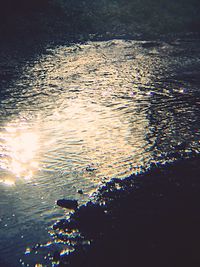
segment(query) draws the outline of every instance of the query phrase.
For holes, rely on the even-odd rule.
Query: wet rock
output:
[[[57,200],[57,205],[61,207],[73,210],[77,209],[78,205],[78,201],[76,200],[64,199],[61,199]]]
[[[59,266],[62,267],[70,266],[71,267],[80,267],[85,266],[84,264],[86,259],[86,255],[87,255],[82,246],[77,245],[75,251],[72,252],[67,255],[64,255],[64,256],[60,258],[60,262]]]
[[[61,220],[53,225],[53,229],[56,230],[57,229],[61,229],[65,230],[67,228],[68,224],[67,220],[63,219],[61,219]]]
[[[79,240],[70,233],[69,235],[58,236],[60,239],[73,245],[74,251],[66,255],[60,257],[60,267],[80,267],[84,266],[91,267],[110,267],[129,266],[133,256],[135,266],[147,266],[150,261],[150,266],[158,267],[162,266],[166,267],[171,266],[172,261],[177,262],[176,266],[197,266],[189,263],[193,257],[199,266],[200,261],[198,245],[200,236],[199,229],[200,216],[199,213],[199,192],[200,188],[199,175],[199,158],[189,160],[176,162],[175,164],[161,165],[153,165],[150,171],[146,173],[124,179],[125,180],[114,179],[99,189],[98,202],[89,202],[85,205],[80,206],[71,216],[70,220],[63,220],[59,225],[67,228],[76,225],[81,236]],[[163,258],[167,260],[163,266]],[[192,244],[191,249],[187,244]],[[103,203],[106,198],[105,205],[99,203]],[[144,252],[147,257],[143,257]],[[108,198],[104,197],[108,194]]]
[[[70,219],[72,220],[61,219],[63,220],[61,220],[53,225],[53,229],[55,230],[59,229],[60,230],[64,230],[68,229],[69,230],[73,230],[77,228],[78,226],[76,222],[77,221]]]
[[[187,145],[187,143],[185,142],[180,142],[174,147],[176,151],[177,150],[182,150],[186,149]]]
[[[85,236],[92,237],[101,234],[101,233],[106,231],[107,230],[103,228],[107,226],[107,220],[108,218],[105,212],[105,207],[93,202],[88,202],[86,206],[82,206],[78,209],[76,211],[73,215],[73,219],[77,222],[80,231],[84,232]]]
[[[55,251],[53,257],[54,262],[55,261],[59,261],[60,259],[60,255],[59,251]]]
[[[97,169],[91,166],[87,166],[86,169],[87,172],[92,172],[96,170]]]
[[[77,193],[82,194],[83,194],[83,190],[79,189],[77,192]]]

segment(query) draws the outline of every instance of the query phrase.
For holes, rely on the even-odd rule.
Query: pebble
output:
[[[77,191],[77,193],[82,194],[83,194],[83,189],[82,191],[81,189]]]

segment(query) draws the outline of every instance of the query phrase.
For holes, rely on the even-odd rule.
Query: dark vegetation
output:
[[[159,34],[174,32],[199,31],[200,27],[200,21],[199,17],[200,11],[200,4],[199,0],[179,0],[175,1],[169,0],[106,0],[41,0],[31,0],[27,1],[23,0],[7,0],[2,3],[0,7],[1,37],[6,37],[19,39],[23,37],[29,39],[54,38],[66,34],[87,34],[91,33],[96,34],[125,35],[129,34],[134,36],[137,34],[144,34],[148,36]]]

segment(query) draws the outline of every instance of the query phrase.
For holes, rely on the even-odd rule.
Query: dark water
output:
[[[88,201],[90,194],[97,189],[101,181],[115,177],[123,178],[150,168],[152,163],[160,163],[173,162],[181,158],[186,158],[199,153],[200,147],[199,117],[200,97],[200,51],[199,40],[187,37],[165,41],[144,41],[122,40],[100,41],[72,45],[68,46],[48,47],[44,54],[34,60],[26,62],[22,72],[14,83],[8,86],[4,81],[4,94],[1,98],[0,109],[0,182],[0,222],[1,226],[0,230],[1,240],[0,247],[2,260],[10,266],[34,266],[37,262],[37,257],[29,257],[29,251],[35,244],[48,242],[52,224],[63,216],[63,211],[55,205],[56,199],[64,197],[77,198],[81,204]],[[44,246],[55,247],[54,241]],[[83,196],[76,192],[80,189],[84,192]]]

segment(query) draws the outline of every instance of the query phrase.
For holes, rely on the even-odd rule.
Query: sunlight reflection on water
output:
[[[38,136],[35,132],[27,131],[24,127],[20,128],[8,125],[5,129],[5,132],[1,133],[0,138],[2,142],[1,149],[2,160],[0,163],[0,167],[1,169],[11,173],[11,175],[5,175],[4,171],[0,181],[8,185],[14,185],[17,178],[32,179],[34,171],[38,168],[38,163],[34,160],[37,149]]]
[[[1,168],[6,169],[17,177],[32,178],[36,170],[41,167],[40,171],[58,171],[65,173],[72,171],[79,171],[81,179],[88,175],[84,170],[91,165],[96,170],[91,178],[99,180],[104,177],[124,176],[132,173],[132,165],[143,165],[142,158],[139,154],[143,153],[148,145],[145,139],[145,135],[148,130],[148,123],[145,110],[138,112],[138,100],[143,101],[144,107],[148,105],[148,94],[142,95],[132,83],[132,75],[138,78],[139,74],[134,69],[131,62],[124,63],[124,49],[128,48],[129,43],[124,46],[123,42],[117,41],[103,47],[103,51],[100,43],[84,45],[83,47],[70,47],[58,48],[53,56],[54,60],[49,56],[43,58],[32,67],[26,70],[26,79],[18,82],[21,92],[16,98],[9,100],[11,108],[14,103],[18,109],[14,109],[18,114],[11,114],[11,117],[16,116],[25,119],[31,115],[31,120],[26,119],[27,129],[20,128],[21,120],[14,126],[5,126],[6,134],[2,133],[3,144],[2,148],[5,152],[5,156],[2,161]],[[142,71],[149,74],[143,77],[143,82],[148,82],[150,78],[150,73],[153,66],[148,66],[148,71]],[[29,86],[22,89],[22,84]],[[32,128],[34,123],[36,130]],[[114,56],[118,57],[117,62]],[[38,75],[37,79],[33,75]],[[4,178],[4,182],[9,180]],[[38,156],[36,161],[35,154]],[[40,140],[38,145],[38,137]]]
[[[55,201],[60,197],[77,198],[80,204],[87,202],[90,195],[99,185],[102,180],[114,177],[122,178],[141,171],[141,167],[148,169],[151,163],[165,163],[194,152],[199,152],[199,125],[196,118],[199,111],[198,89],[194,84],[181,81],[172,77],[167,79],[167,73],[173,73],[173,70],[186,64],[194,64],[198,57],[180,57],[178,47],[174,47],[161,43],[147,49],[143,47],[145,42],[114,40],[106,42],[92,42],[82,45],[63,46],[52,49],[47,49],[46,54],[32,62],[28,62],[20,79],[16,81],[13,87],[9,88],[9,97],[2,100],[0,104],[0,181],[1,190],[0,203],[1,219],[0,223],[2,227],[0,231],[4,243],[0,248],[2,252],[9,256],[17,248],[8,233],[13,234],[18,243],[18,250],[46,238],[46,231],[43,227],[50,225],[61,217],[63,211],[55,206]],[[82,195],[78,194],[79,188],[83,191]],[[30,237],[30,231],[35,234]]]
[[[86,185],[87,189],[97,186],[102,178],[124,177],[137,172],[140,166],[147,168],[150,162],[170,160],[168,154],[192,135],[188,128],[194,108],[187,108],[187,99],[190,95],[190,90],[184,89],[187,84],[175,82],[172,86],[168,81],[161,82],[166,72],[172,72],[174,64],[185,64],[183,59],[174,57],[175,48],[166,44],[151,44],[149,49],[143,48],[146,42],[114,40],[106,42],[93,42],[82,45],[62,46],[55,49],[47,49],[47,53],[35,61],[27,64],[21,77],[11,89],[11,97],[2,101],[0,143],[1,155],[0,166],[3,171],[0,180],[8,184],[13,184],[19,178],[40,180],[51,188],[51,182],[48,178],[48,174],[54,175],[55,181],[60,185],[67,180],[81,186]],[[176,110],[185,110],[185,120],[180,124],[176,123],[182,118]],[[191,151],[196,146],[196,140],[187,144],[192,147],[184,150]],[[196,59],[190,58],[190,65]],[[158,135],[162,131],[162,136]],[[161,142],[157,142],[160,137]],[[172,155],[171,160],[175,160]]]

